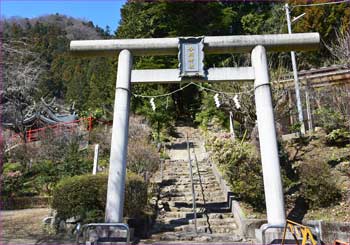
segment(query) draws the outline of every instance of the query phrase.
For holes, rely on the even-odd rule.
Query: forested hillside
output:
[[[239,3],[224,1],[204,3],[160,1],[156,3],[152,2],[128,1],[121,10],[121,22],[115,34],[96,26],[92,23],[57,14],[31,19],[12,18],[4,21],[3,33],[5,58],[4,62],[5,68],[3,104],[5,108],[12,108],[6,118],[10,119],[14,109],[25,115],[27,106],[34,103],[41,97],[57,97],[62,104],[69,104],[74,102],[80,115],[90,114],[108,117],[113,103],[117,58],[75,58],[70,55],[68,49],[70,40],[83,39],[135,38],[216,35],[237,35],[287,32],[283,3]],[[349,3],[327,6],[303,7],[292,7],[292,17],[305,12],[305,16],[293,25],[293,32],[320,32],[323,45],[318,52],[298,55],[298,64],[301,69],[333,64],[337,61],[323,44],[330,45],[336,42],[336,35],[349,30],[350,12]],[[157,110],[153,113],[148,99],[133,97],[132,110],[147,116],[152,124],[162,127],[179,118],[185,117],[195,119],[201,124],[209,115],[216,115],[224,124],[223,111],[230,111],[231,98],[223,98],[224,106],[221,112],[216,110],[211,95],[199,91],[196,87],[191,86],[186,89],[173,95],[167,99],[155,100]],[[249,65],[249,55],[212,55],[206,57],[206,67]],[[134,59],[134,67],[139,68],[177,68],[177,57],[142,57]],[[133,93],[140,94],[155,95],[178,89],[179,85],[148,86],[133,86]],[[270,54],[269,61],[273,71],[290,70],[290,57],[288,53]],[[219,90],[238,91],[244,90],[241,85],[219,84],[209,85]],[[32,73],[21,74],[17,71],[19,67]],[[250,122],[255,121],[254,115]]]

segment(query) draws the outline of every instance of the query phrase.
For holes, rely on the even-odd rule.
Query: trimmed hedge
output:
[[[106,174],[101,174],[95,175],[87,174],[87,175],[68,177],[61,180],[56,186],[53,192],[52,208],[56,210],[58,218],[65,220],[72,217],[79,217],[84,222],[100,222],[104,220],[108,177]],[[140,215],[147,205],[147,185],[140,176],[128,172],[126,182],[126,188],[124,208],[124,216],[133,217]]]

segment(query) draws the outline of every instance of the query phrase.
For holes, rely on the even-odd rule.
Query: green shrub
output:
[[[106,200],[108,176],[104,174],[92,175],[88,174],[80,176],[68,177],[61,180],[54,189],[53,194],[52,208],[56,210],[59,218],[66,219],[73,217],[80,217],[83,222],[100,222],[104,220],[104,216]],[[132,217],[140,215],[147,205],[147,186],[144,182],[143,179],[135,174],[128,173],[126,183],[124,210],[124,216]]]
[[[265,206],[263,181],[261,165],[258,157],[253,147],[248,143],[244,142],[242,143],[237,141],[233,142],[231,139],[223,139],[217,138],[211,145],[213,153],[213,159],[217,162],[220,169],[229,183],[232,190],[239,199],[252,205],[257,210],[263,210]]]
[[[340,191],[337,186],[334,178],[331,173],[331,170],[328,164],[324,162],[311,161],[311,162],[304,163],[299,166],[299,173],[301,184],[300,190],[301,194],[305,199],[311,207],[326,207],[331,205],[338,201],[341,196]]]
[[[334,154],[332,154],[329,158],[328,160],[327,158],[327,164],[332,167],[334,167],[342,162],[349,161],[350,161],[350,155]]]
[[[295,123],[290,126],[290,130],[293,132],[300,132],[301,128],[301,124],[302,123],[298,122],[296,123]]]
[[[5,163],[5,168],[3,174],[0,175],[1,195],[1,197],[5,199],[17,196],[19,196],[23,193],[24,181],[23,174],[20,170],[10,169],[12,170],[7,169],[5,172],[6,167]]]
[[[345,129],[336,129],[327,134],[326,137],[326,143],[327,145],[344,146],[349,143],[350,143],[350,133]]]
[[[56,163],[56,164],[49,160],[44,160],[42,161],[37,163],[33,165],[31,169],[26,173],[26,176],[28,180],[27,184],[32,186],[31,187],[36,190],[36,192],[42,195],[51,195],[54,185],[60,180],[62,173],[60,173],[60,168],[59,164]]]
[[[129,172],[128,173],[128,174],[126,182],[125,192],[124,211],[124,216],[130,217],[134,217],[140,215],[146,209],[147,205],[148,196],[147,189],[147,185],[144,181],[139,175]]]
[[[343,128],[345,127],[345,123],[346,121],[344,117],[338,112],[333,109],[324,107],[317,110],[316,111],[317,120],[316,120],[321,127],[323,127],[327,134],[336,129]]]
[[[199,124],[201,128],[206,129],[217,129],[222,128],[222,126],[228,123],[227,115],[226,117],[225,114],[222,110],[218,110],[213,99],[211,94],[203,91],[203,95],[201,107],[199,111],[195,116],[195,122]]]
[[[24,169],[23,165],[19,164],[21,163],[16,162],[14,163],[5,163],[3,166],[2,170],[3,174],[9,173],[10,172],[21,171],[21,173]]]
[[[5,199],[23,195],[24,189],[24,176],[23,171],[24,173],[25,169],[21,163],[16,162],[14,163],[6,163],[4,164],[2,169],[1,170],[2,172],[0,176],[1,197],[5,200]]]

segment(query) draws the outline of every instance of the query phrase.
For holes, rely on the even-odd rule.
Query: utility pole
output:
[[[305,127],[304,122],[302,105],[301,101],[299,83],[298,74],[296,61],[295,52],[293,51],[291,51],[291,56],[293,72],[295,89],[297,103],[298,117],[301,127],[300,129],[302,134],[305,134]],[[286,3],[285,6],[286,15],[288,28],[288,33],[291,34],[292,34],[291,22],[290,15],[290,11],[288,3]]]

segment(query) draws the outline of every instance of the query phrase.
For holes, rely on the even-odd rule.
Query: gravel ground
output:
[[[50,210],[46,208],[40,208],[36,209],[11,210],[7,211],[0,211],[1,230],[0,233],[0,244],[61,244],[74,243],[74,240],[69,239],[62,237],[58,235],[53,235],[48,232],[50,231],[45,231],[44,226],[42,220],[50,214]]]

